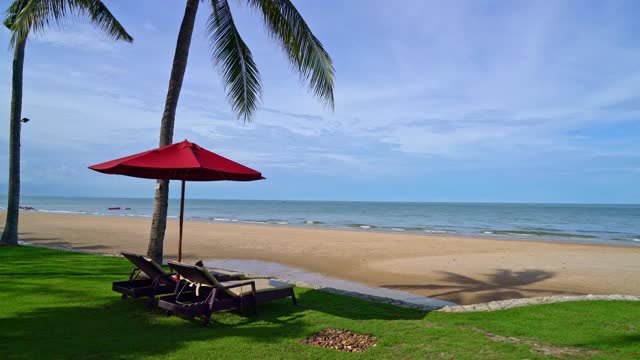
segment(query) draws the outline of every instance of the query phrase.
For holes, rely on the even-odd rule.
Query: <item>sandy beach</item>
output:
[[[463,304],[513,298],[566,294],[640,294],[640,247],[631,247],[439,236],[431,235],[417,235],[234,224],[215,224],[200,222],[185,222],[184,249],[185,262],[200,259],[252,259],[278,263],[337,278],[361,282],[369,285],[401,290]],[[21,240],[40,245],[55,246],[106,253],[117,253],[122,250],[145,253],[146,249],[150,220],[138,218],[21,213]],[[177,221],[169,221],[165,243],[165,258],[174,258],[177,251]]]

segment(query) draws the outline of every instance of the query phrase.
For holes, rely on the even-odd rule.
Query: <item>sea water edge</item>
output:
[[[388,202],[317,201],[188,199],[185,204],[185,216],[187,220],[217,223],[230,223],[375,232],[379,232],[522,240],[541,240],[545,241],[640,246],[640,205],[626,204],[528,204],[506,203],[444,203]],[[60,213],[99,216],[151,217],[154,199],[125,198],[68,197],[22,196],[21,205],[32,210],[21,210],[27,212]],[[179,210],[179,200],[170,198],[169,217],[176,218]],[[0,210],[4,208],[6,197],[0,196]]]

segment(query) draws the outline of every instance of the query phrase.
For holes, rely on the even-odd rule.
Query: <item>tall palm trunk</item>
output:
[[[174,57],[161,125],[160,140],[160,146],[170,145],[173,141],[173,136],[176,110],[187,64],[190,46],[199,0],[187,0],[185,12],[179,32]],[[149,243],[147,253],[148,256],[161,264],[163,255],[163,244],[166,226],[167,216],[169,185],[169,181],[165,180],[158,180],[155,195],[155,202]]]
[[[13,69],[12,80],[12,95],[10,115],[10,135],[9,158],[9,173],[8,202],[5,226],[0,243],[11,245],[18,245],[18,239],[19,201],[20,197],[20,148],[21,118],[23,78],[23,70],[26,38],[17,43],[14,49]]]

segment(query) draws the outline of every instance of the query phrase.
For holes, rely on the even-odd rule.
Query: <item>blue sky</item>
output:
[[[262,75],[264,92],[262,107],[251,123],[244,124],[231,113],[217,72],[211,63],[204,27],[211,8],[201,3],[177,116],[174,141],[187,139],[263,172],[268,180],[254,183],[209,183],[188,185],[188,196],[202,198],[435,201],[640,203],[640,24],[637,20],[639,1],[388,1],[296,0],[296,6],[332,56],[337,73],[335,112],[326,111],[309,93],[265,31],[258,15],[239,2],[231,1],[237,25],[252,50]],[[23,195],[127,196],[153,197],[154,181],[98,174],[87,170],[86,166],[157,146],[160,120],[177,33],[183,10],[183,1],[111,1],[105,1],[135,38],[134,45],[113,42],[82,20],[70,21],[61,28],[54,27],[47,35],[33,37],[26,49],[23,115],[33,120],[23,127]],[[0,56],[0,116],[8,130],[12,52],[5,47]],[[8,153],[0,151],[0,190],[5,193]],[[0,131],[0,149],[8,149],[8,131]],[[9,32],[2,28],[0,43],[8,44]]]

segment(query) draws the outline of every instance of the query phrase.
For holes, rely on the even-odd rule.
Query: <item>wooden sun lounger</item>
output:
[[[142,255],[126,252],[120,253],[131,262],[135,267],[131,272],[128,280],[124,281],[113,282],[112,287],[113,291],[120,293],[122,299],[129,297],[139,298],[140,297],[146,297],[150,298],[149,306],[153,306],[156,296],[175,293],[178,285],[175,278],[176,273],[168,273],[156,262]],[[218,269],[214,269],[212,275],[223,281],[240,279],[243,274],[235,272],[230,272]]]
[[[254,314],[258,315],[258,304],[273,300],[291,297],[293,304],[297,304],[293,289],[294,285],[267,279],[251,279],[220,282],[204,268],[176,262],[169,262],[170,267],[176,271],[183,279],[180,284],[176,294],[160,297],[158,301],[158,307],[165,309],[168,314],[176,313],[191,317],[204,316],[204,327],[209,326],[213,312],[235,309],[239,309],[241,313],[247,305],[252,305]]]

